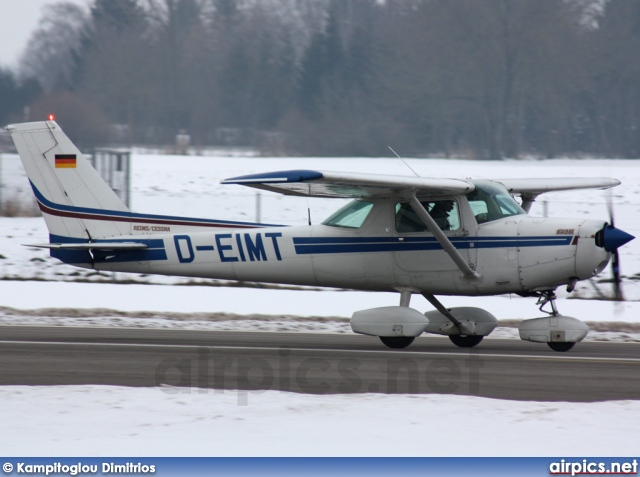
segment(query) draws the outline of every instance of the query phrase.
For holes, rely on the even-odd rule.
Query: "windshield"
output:
[[[474,181],[475,190],[467,195],[469,203],[478,224],[492,221],[511,216],[525,214],[526,213],[504,187],[498,184],[487,181]]]
[[[360,228],[364,222],[373,207],[373,203],[371,202],[355,200],[347,204],[336,212],[323,222],[324,225],[347,228]]]

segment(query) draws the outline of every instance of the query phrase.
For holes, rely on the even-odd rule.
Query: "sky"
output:
[[[59,3],[65,1],[87,6],[91,0],[0,0],[0,67],[13,69],[17,68],[20,57],[26,46],[31,34],[37,27],[42,14],[42,9],[45,5]]]

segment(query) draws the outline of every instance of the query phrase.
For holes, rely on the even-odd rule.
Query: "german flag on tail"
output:
[[[55,168],[76,168],[76,154],[55,154]]]

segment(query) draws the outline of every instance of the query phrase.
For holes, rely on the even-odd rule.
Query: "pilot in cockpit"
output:
[[[450,230],[451,226],[449,220],[449,213],[453,210],[454,206],[454,200],[443,200],[434,202],[432,207],[429,211],[430,216],[432,217],[441,230]]]

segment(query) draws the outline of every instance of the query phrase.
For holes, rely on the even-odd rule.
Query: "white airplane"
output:
[[[539,298],[537,304],[547,316],[522,321],[518,331],[522,340],[545,343],[554,351],[567,351],[586,336],[589,327],[578,319],[561,315],[556,308],[554,290],[561,285],[572,291],[578,281],[593,278],[605,268],[616,249],[635,238],[602,220],[533,218],[527,214],[536,197],[544,192],[591,188],[606,189],[621,183],[610,178],[579,178],[471,180],[300,170],[281,171],[225,179],[222,184],[237,184],[289,195],[354,199],[319,225],[289,227],[252,223],[134,213],[114,193],[53,120],[8,126],[49,230],[49,243],[30,245],[49,249],[52,256],[70,265],[97,270],[332,287],[400,293],[399,305],[355,311],[350,322],[355,333],[378,336],[387,347],[404,348],[423,332],[446,335],[459,347],[474,347],[497,326],[497,319],[485,309],[470,307],[446,308],[435,295],[472,296],[514,294]],[[409,307],[412,294],[422,294],[437,310],[423,313]],[[521,196],[521,205],[512,196]]]

